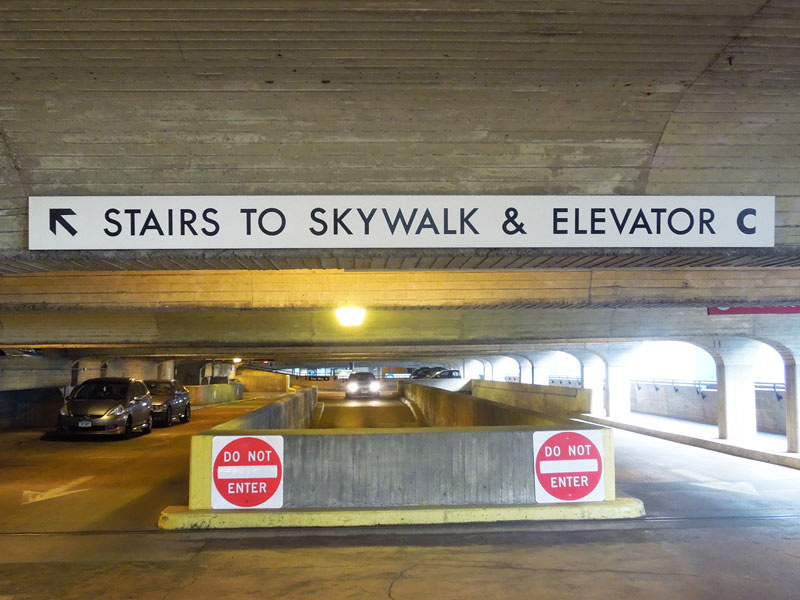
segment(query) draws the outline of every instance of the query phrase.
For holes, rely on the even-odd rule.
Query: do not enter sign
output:
[[[602,451],[603,445],[603,433],[597,430],[584,431],[542,431],[533,433],[535,469],[535,500],[540,503],[588,501],[605,501],[605,492]]]
[[[258,508],[281,508],[283,504],[283,436],[219,436],[212,439],[212,480],[211,507],[223,509]]]

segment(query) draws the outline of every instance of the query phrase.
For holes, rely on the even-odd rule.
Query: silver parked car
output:
[[[148,434],[152,429],[151,395],[143,381],[133,378],[98,378],[86,380],[76,387],[65,401],[58,418],[57,427],[58,434],[121,435],[129,435],[136,430]]]
[[[168,428],[176,418],[185,423],[190,420],[191,412],[190,396],[188,390],[175,380],[144,380],[152,396],[152,408],[154,419]]]

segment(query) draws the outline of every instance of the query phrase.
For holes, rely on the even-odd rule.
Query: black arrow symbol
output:
[[[74,210],[67,208],[50,208],[50,229],[53,234],[56,234],[56,226],[58,222],[73,236],[77,235],[77,231],[65,218],[66,215],[75,215]]]

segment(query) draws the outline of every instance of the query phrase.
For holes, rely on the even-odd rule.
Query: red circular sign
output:
[[[543,443],[538,452],[535,461],[536,476],[543,489],[552,496],[560,500],[571,501],[579,500],[590,494],[602,479],[602,457],[597,447],[590,439],[576,432],[562,432],[552,436]]]
[[[233,440],[220,450],[213,465],[213,478],[214,484],[221,497],[233,505],[246,508],[259,506],[269,500],[279,488],[282,477],[282,465],[278,454],[271,445],[261,439],[250,437],[243,437]]]

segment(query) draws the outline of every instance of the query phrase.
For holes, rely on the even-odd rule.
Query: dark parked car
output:
[[[176,380],[144,380],[152,396],[152,409],[154,420],[168,427],[177,419],[184,423],[190,421],[191,413],[190,396],[188,390]]]
[[[422,367],[415,370],[411,373],[410,378],[413,379],[427,378],[430,377],[437,372],[443,370],[443,367]]]
[[[152,429],[151,395],[143,381],[133,378],[98,378],[86,380],[76,387],[65,401],[58,418],[57,431],[61,434],[115,435],[129,435],[136,430],[148,434]]]
[[[366,372],[358,372],[351,374],[346,385],[345,398],[351,398],[357,396],[367,396],[376,398],[380,398],[380,383],[372,373]]]
[[[453,378],[461,378],[460,371],[455,369],[443,369],[431,375],[430,378],[440,379]]]

